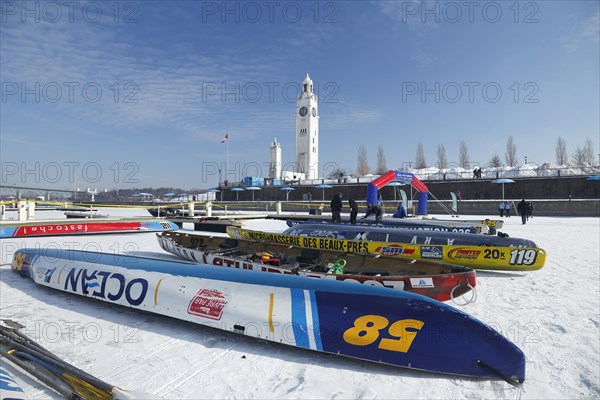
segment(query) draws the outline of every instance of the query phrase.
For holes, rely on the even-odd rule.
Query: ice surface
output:
[[[26,324],[23,332],[69,362],[101,379],[125,389],[167,398],[244,398],[248,399],[311,398],[525,398],[591,398],[600,396],[599,328],[600,324],[600,219],[535,217],[523,226],[519,217],[505,218],[503,231],[513,236],[531,239],[548,252],[548,261],[542,270],[524,273],[478,272],[477,301],[459,308],[492,326],[518,345],[527,356],[526,383],[517,389],[501,381],[475,380],[427,373],[379,365],[246,338],[233,334],[60,292],[39,286],[11,271],[9,265],[14,251],[22,247],[56,247],[119,253],[135,252],[145,256],[169,256],[159,248],[154,233],[13,239],[0,239],[0,316]],[[26,390],[32,398],[58,398],[54,392],[27,378],[21,379],[30,385]],[[281,221],[257,220],[248,222],[247,228],[281,231],[287,226]],[[133,210],[130,215],[142,215],[143,211]],[[128,215],[122,209],[118,215]]]

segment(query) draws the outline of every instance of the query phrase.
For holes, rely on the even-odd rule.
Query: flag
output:
[[[229,137],[228,138],[228,133],[226,133],[226,134],[222,140],[221,139],[220,143],[226,143],[224,142],[228,141]]]
[[[457,206],[457,202],[458,198],[455,192],[450,192],[452,200],[452,205],[451,207],[453,212],[458,212]]]

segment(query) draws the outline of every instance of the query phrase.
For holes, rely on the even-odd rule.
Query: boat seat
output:
[[[301,263],[316,264],[318,261],[320,255],[320,251],[319,250],[307,249],[302,249],[301,254],[297,257],[297,261]]]
[[[227,238],[219,245],[220,248],[227,249],[238,247],[238,241],[237,239]]]

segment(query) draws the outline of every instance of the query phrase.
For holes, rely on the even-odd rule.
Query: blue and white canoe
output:
[[[489,234],[489,227],[483,223],[471,221],[467,222],[430,219],[422,219],[410,218],[406,219],[384,218],[379,222],[371,219],[358,219],[355,224],[350,224],[349,217],[343,216],[341,224],[337,225],[343,225],[369,227],[382,227],[390,229],[398,229],[434,232],[481,234]],[[331,223],[331,218],[308,218],[305,220],[286,220],[287,227],[294,227],[305,224],[326,224]]]
[[[523,382],[525,377],[525,356],[519,348],[487,325],[448,305],[416,294],[363,285],[342,284],[338,282],[275,274],[260,274],[250,271],[150,258],[54,249],[23,249],[15,252],[12,268],[43,286],[141,310],[230,331],[253,337],[303,348],[397,366],[442,373],[487,378],[501,378],[512,384]]]
[[[6,367],[5,362],[3,357],[0,357],[0,400],[23,400],[27,399],[26,395],[22,388],[22,383],[18,382],[16,378],[11,375]]]

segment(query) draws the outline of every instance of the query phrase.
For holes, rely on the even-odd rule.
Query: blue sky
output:
[[[435,166],[437,145],[444,144],[449,162],[457,162],[460,141],[466,141],[471,161],[486,164],[496,153],[503,159],[508,136],[512,134],[520,161],[553,162],[556,138],[565,138],[569,155],[591,137],[596,154],[599,150],[599,2],[593,1],[490,2],[335,2],[205,2],[181,1],[81,2],[71,8],[61,3],[3,1],[0,31],[0,69],[2,85],[0,120],[2,186],[17,184],[61,188],[83,187],[106,188],[177,186],[184,188],[207,188],[216,184],[218,165],[225,163],[225,146],[218,141],[229,132],[230,181],[255,174],[258,165],[266,175],[270,141],[275,137],[282,143],[284,164],[294,162],[295,92],[308,71],[320,95],[320,163],[356,170],[358,146],[366,145],[370,167],[376,166],[377,146],[384,145],[388,168],[399,168],[414,160],[418,141],[424,144],[427,163]]]

